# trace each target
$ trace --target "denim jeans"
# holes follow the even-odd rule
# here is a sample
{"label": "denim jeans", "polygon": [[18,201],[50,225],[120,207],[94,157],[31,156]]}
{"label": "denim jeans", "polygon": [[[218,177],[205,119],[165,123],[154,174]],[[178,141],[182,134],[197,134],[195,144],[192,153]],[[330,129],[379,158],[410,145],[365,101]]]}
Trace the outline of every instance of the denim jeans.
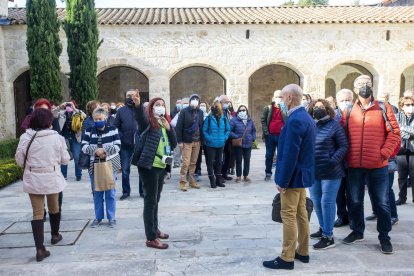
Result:
{"label": "denim jeans", "polygon": [[272,168],[274,155],[278,145],[279,136],[270,134],[266,136],[265,143],[266,148],[265,163],[265,170],[266,176],[271,176],[272,174]]}
{"label": "denim jeans", "polygon": [[[389,178],[389,196],[390,208],[391,218],[398,218],[398,216],[395,196],[392,186],[393,188],[394,177],[395,173],[393,172],[388,174]],[[372,209],[374,214],[378,214],[377,213],[376,209],[372,202],[372,194],[370,190],[367,191],[369,191],[369,195],[371,199]]]}
{"label": "denim jeans", "polygon": [[134,149],[132,148],[134,147],[125,147],[121,146],[120,153],[121,164],[122,172],[122,193],[125,194],[130,195],[131,191],[130,180],[129,175],[130,177],[130,170],[131,164],[130,164]]}
{"label": "denim jeans", "polygon": [[315,211],[318,218],[319,224],[322,230],[323,236],[331,238],[333,235],[333,229],[335,220],[336,206],[336,199],[339,188],[341,184],[341,178],[330,180],[321,180],[315,179],[314,183],[309,189],[311,198],[314,204]]}
{"label": "denim jeans", "polygon": [[349,168],[348,175],[348,184],[347,188],[350,196],[350,207],[349,212],[350,222],[350,226],[352,230],[362,235],[364,234],[365,227],[364,216],[364,209],[365,179],[367,179],[368,190],[370,189],[372,196],[373,205],[377,213],[378,218],[377,223],[377,230],[379,233],[379,240],[391,240],[388,234],[391,230],[391,219],[389,199],[389,187],[388,166],[376,169],[354,168]]}
{"label": "denim jeans", "polygon": [[[106,218],[109,220],[113,220],[117,217],[115,217],[116,205],[116,190],[115,188],[110,190],[104,191],[94,191],[94,203],[95,217],[98,221],[104,219],[104,202],[106,206]],[[92,174],[90,175],[91,183],[94,187],[94,175]],[[114,180],[116,181],[117,174],[118,173],[114,172]]]}
{"label": "denim jeans", "polygon": [[249,175],[250,165],[251,154],[252,148],[251,148],[234,147],[233,149],[236,160],[236,175],[237,177],[241,177],[242,173],[242,159],[243,161],[243,176],[245,176],[245,177]]}
{"label": "denim jeans", "polygon": [[[77,177],[81,177],[82,175],[82,170],[80,166],[79,165],[79,156],[81,152],[81,143],[78,143],[76,139],[74,138],[69,138],[68,141],[70,146],[70,150],[72,154],[75,166],[75,176]],[[61,165],[61,171],[65,179],[67,178],[67,174],[68,166],[66,165]]]}

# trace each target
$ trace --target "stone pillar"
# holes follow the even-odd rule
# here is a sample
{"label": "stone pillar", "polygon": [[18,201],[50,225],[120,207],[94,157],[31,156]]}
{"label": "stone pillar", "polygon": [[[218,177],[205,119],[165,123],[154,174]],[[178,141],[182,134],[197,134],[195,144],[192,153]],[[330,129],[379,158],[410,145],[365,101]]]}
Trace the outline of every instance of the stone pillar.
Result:
{"label": "stone pillar", "polygon": [[156,97],[160,97],[164,99],[166,105],[167,113],[170,113],[169,106],[170,108],[170,81],[167,72],[161,73],[157,72],[157,74],[155,74],[149,77],[149,97],[150,101],[151,99]]}
{"label": "stone pillar", "polygon": [[378,97],[379,97],[385,92],[389,92],[390,96],[390,97],[389,101],[394,105],[398,105],[398,101],[400,97],[400,87],[401,75],[399,71],[397,70],[393,71],[393,73],[390,69],[390,71],[384,74],[380,74],[379,76],[378,91]]}
{"label": "stone pillar", "polygon": [[[314,99],[321,98],[325,98],[325,75],[321,74],[315,74],[317,73],[313,74],[304,75],[303,80],[302,89],[303,87],[303,92],[311,94],[313,100]],[[315,70],[315,72],[323,72],[323,70]]]}
{"label": "stone pillar", "polygon": [[8,17],[8,2],[10,1],[6,0],[0,0],[0,19],[4,19]]}

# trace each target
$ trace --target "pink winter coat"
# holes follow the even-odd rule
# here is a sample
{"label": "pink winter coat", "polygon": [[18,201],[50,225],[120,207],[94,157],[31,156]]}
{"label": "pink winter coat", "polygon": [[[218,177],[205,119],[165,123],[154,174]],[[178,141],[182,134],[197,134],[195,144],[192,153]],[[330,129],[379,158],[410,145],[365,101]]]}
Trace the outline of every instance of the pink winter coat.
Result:
{"label": "pink winter coat", "polygon": [[[32,142],[29,150],[25,170],[23,176],[23,191],[27,193],[36,194],[53,194],[61,192],[67,184],[61,172],[60,167],[61,163],[65,165],[69,163],[70,158],[64,138],[55,131],[53,130],[40,130]],[[19,166],[23,167],[25,157],[28,144],[36,131],[29,129],[20,137],[19,144],[15,155],[16,161]]]}

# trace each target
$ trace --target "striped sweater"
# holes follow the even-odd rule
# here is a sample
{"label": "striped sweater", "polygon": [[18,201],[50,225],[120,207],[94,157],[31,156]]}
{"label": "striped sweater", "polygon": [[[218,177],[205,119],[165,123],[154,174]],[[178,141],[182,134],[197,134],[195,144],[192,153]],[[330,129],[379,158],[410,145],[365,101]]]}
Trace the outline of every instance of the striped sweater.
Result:
{"label": "striped sweater", "polygon": [[120,150],[121,143],[117,128],[113,126],[106,125],[103,130],[98,130],[97,128],[93,127],[88,130],[86,130],[82,137],[82,151],[87,154],[91,156],[90,161],[89,173],[93,175],[94,167],[94,163],[97,158],[95,155],[96,150],[99,148],[103,148],[105,151],[107,156],[106,160],[111,160],[113,169],[114,173],[115,172],[121,169],[120,157],[118,153]]}

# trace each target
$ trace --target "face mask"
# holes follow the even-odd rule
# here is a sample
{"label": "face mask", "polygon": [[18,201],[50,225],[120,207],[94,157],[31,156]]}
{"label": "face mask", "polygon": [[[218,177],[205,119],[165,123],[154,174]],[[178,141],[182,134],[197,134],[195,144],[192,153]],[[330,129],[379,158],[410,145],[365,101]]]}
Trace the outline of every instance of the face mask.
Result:
{"label": "face mask", "polygon": [[127,97],[125,101],[126,105],[130,107],[133,107],[135,104],[132,99],[133,98]]}
{"label": "face mask", "polygon": [[104,128],[105,124],[106,126],[106,122],[105,120],[103,121],[95,121],[94,124],[96,128],[100,129]]}
{"label": "face mask", "polygon": [[307,100],[302,100],[302,106],[306,107],[309,103],[309,101]]}
{"label": "face mask", "polygon": [[274,100],[273,100],[275,104],[276,104],[280,105],[281,101],[281,98],[274,98]]}
{"label": "face mask", "polygon": [[111,108],[110,112],[112,115],[116,114],[117,111],[115,107],[114,109]]}
{"label": "face mask", "polygon": [[188,102],[187,104],[183,104],[182,107],[183,109],[188,107],[189,106]]}
{"label": "face mask", "polygon": [[238,113],[238,117],[243,120],[243,119],[247,119],[248,118],[247,113],[246,111],[241,111]]}
{"label": "face mask", "polygon": [[287,108],[284,102],[280,101],[279,105],[282,110],[286,111],[287,109]]}
{"label": "face mask", "polygon": [[195,100],[191,100],[190,103],[190,105],[194,108],[196,108],[198,106],[199,102],[200,101],[193,99]]}
{"label": "face mask", "polygon": [[66,107],[66,112],[71,113],[73,112],[73,108],[69,106]]}
{"label": "face mask", "polygon": [[343,111],[352,107],[352,102],[348,101],[342,101],[344,102],[340,102],[338,103],[338,107],[339,107],[341,111]]}
{"label": "face mask", "polygon": [[412,106],[405,106],[404,105],[403,110],[406,115],[411,117],[414,110],[414,107]]}
{"label": "face mask", "polygon": [[156,116],[161,117],[165,115],[165,107],[161,106],[154,106],[153,111]]}
{"label": "face mask", "polygon": [[325,117],[326,115],[327,117],[327,111],[325,109],[319,108],[315,108],[313,112],[313,115],[316,120],[319,120]]}
{"label": "face mask", "polygon": [[116,109],[116,106],[115,105],[111,105],[110,107],[112,110]]}
{"label": "face mask", "polygon": [[371,87],[366,85],[362,87],[359,90],[359,96],[360,96],[365,99],[367,99],[372,96],[373,92]]}
{"label": "face mask", "polygon": [[214,115],[218,115],[219,111],[220,110],[216,107],[212,107],[212,109],[211,110]]}
{"label": "face mask", "polygon": [[206,113],[206,107],[204,106],[200,106],[200,110],[204,113]]}
{"label": "face mask", "polygon": [[181,104],[176,104],[176,106],[177,110],[181,110]]}
{"label": "face mask", "polygon": [[228,103],[224,103],[226,104],[223,104],[222,108],[223,106],[223,110],[224,108],[225,110],[229,108],[229,104]]}

